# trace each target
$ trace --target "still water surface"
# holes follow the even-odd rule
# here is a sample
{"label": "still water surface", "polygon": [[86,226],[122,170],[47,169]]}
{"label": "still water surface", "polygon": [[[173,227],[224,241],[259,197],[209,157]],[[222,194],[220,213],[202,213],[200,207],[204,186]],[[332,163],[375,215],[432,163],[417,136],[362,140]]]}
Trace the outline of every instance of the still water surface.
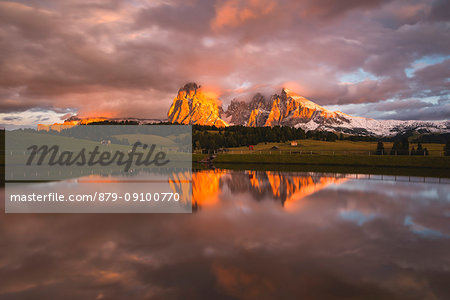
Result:
{"label": "still water surface", "polygon": [[0,299],[284,299],[450,299],[450,185],[446,183],[396,181],[338,174],[250,171],[206,170],[193,173],[193,214],[0,214]]}

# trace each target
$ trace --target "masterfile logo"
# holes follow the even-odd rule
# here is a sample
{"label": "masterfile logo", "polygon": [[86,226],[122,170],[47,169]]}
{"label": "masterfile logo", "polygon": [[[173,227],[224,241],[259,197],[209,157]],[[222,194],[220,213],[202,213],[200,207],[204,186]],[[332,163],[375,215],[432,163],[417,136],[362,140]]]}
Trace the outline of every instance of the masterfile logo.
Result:
{"label": "masterfile logo", "polygon": [[192,176],[192,126],[178,125],[81,125],[54,131],[15,130],[6,132],[5,169],[6,180],[5,199],[5,211],[9,213],[35,212],[52,213],[80,212],[85,213],[97,212],[120,213],[178,212],[191,212]]}
{"label": "masterfile logo", "polygon": [[[29,166],[34,163],[37,165],[42,165],[47,156],[49,156],[48,163],[49,166],[57,165],[64,166],[86,166],[84,165],[93,166],[97,165],[106,166],[114,164],[118,166],[124,166],[124,171],[128,172],[136,156],[135,165],[138,166],[149,166],[153,164],[156,166],[163,166],[168,164],[171,160],[165,159],[167,155],[164,151],[155,152],[156,144],[149,145],[136,142],[128,153],[118,150],[113,152],[107,151],[99,151],[99,146],[97,146],[91,151],[87,151],[85,147],[76,153],[72,151],[64,151],[60,152],[59,146],[55,145],[50,147],[46,145],[41,146],[33,145],[27,148],[27,150],[32,150],[25,165]],[[139,145],[146,153],[136,151]]]}

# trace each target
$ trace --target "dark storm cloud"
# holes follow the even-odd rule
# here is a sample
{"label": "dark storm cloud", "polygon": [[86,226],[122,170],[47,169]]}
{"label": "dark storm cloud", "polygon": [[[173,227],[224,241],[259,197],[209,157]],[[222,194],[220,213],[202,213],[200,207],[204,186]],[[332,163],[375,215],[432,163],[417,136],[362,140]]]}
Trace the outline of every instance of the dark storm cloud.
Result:
{"label": "dark storm cloud", "polygon": [[214,16],[214,1],[202,0],[204,1],[180,1],[173,3],[166,3],[154,8],[145,8],[138,12],[135,19],[135,27],[140,29],[155,25],[167,29],[197,35],[209,32],[209,27],[205,26]]}
{"label": "dark storm cloud", "polygon": [[392,0],[370,0],[366,1],[352,0],[343,0],[339,1],[329,0],[311,0],[309,1],[303,1],[307,3],[306,5],[305,15],[309,15],[318,16],[325,18],[338,16],[343,14],[348,11],[358,9],[368,9],[378,7],[384,3],[390,2]]}
{"label": "dark storm cloud", "polygon": [[[417,102],[418,105],[414,105],[413,102],[411,106],[407,106],[410,101],[402,101],[406,102],[405,105],[394,110],[394,116],[396,116],[396,119],[409,120],[448,120],[450,117],[450,99],[436,103],[431,103],[426,104],[422,101]],[[385,119],[392,119],[393,117],[392,111],[386,109],[385,111],[382,106],[377,108],[377,110],[380,111],[380,118]],[[390,114],[386,112],[392,112]]]}
{"label": "dark storm cloud", "polygon": [[3,117],[2,119],[5,121],[13,121],[20,120],[23,118],[16,116],[12,116],[8,117]]}
{"label": "dark storm cloud", "polygon": [[450,19],[450,2],[446,0],[435,0],[433,4],[434,4],[432,8],[431,15],[430,14],[431,19],[441,21],[449,21]]}
{"label": "dark storm cloud", "polygon": [[[103,115],[149,117],[164,117],[170,103],[179,87],[189,81],[195,81],[220,91],[224,104],[244,91],[248,93],[260,87],[273,93],[282,85],[296,85],[296,91],[323,105],[377,102],[390,99],[405,99],[416,97],[442,96],[448,94],[448,61],[415,70],[412,79],[406,76],[405,69],[424,56],[450,56],[449,25],[445,1],[322,0],[318,1],[231,0],[149,1],[47,1],[0,2],[0,111],[5,112],[22,111],[35,107],[78,110],[81,115]],[[341,76],[362,69],[374,77],[352,83],[342,83]]]}
{"label": "dark storm cloud", "polygon": [[416,96],[446,96],[450,95],[450,58],[441,63],[435,64],[421,69],[415,72],[415,75],[413,81],[417,91]]}
{"label": "dark storm cloud", "polygon": [[419,120],[448,120],[450,115],[450,98],[444,97],[436,101],[425,101],[417,99],[411,99],[384,101],[374,103],[370,103],[364,106],[363,109],[350,105],[350,107],[346,106],[345,110],[352,114],[359,113],[367,117],[379,119]]}

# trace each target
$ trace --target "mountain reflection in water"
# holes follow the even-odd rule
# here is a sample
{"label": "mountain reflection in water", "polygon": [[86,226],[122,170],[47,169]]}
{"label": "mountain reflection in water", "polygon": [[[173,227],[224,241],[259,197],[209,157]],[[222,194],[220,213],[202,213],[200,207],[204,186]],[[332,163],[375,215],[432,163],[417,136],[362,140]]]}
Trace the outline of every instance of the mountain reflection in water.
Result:
{"label": "mountain reflection in water", "polygon": [[222,193],[226,193],[237,196],[240,194],[249,193],[254,200],[261,201],[266,199],[277,201],[283,206],[287,207],[294,202],[301,200],[302,198],[322,189],[331,184],[338,184],[346,181],[345,175],[328,176],[320,174],[265,171],[236,171],[222,170],[218,169],[195,172],[192,177],[193,183],[193,196],[192,201],[194,206],[204,206],[217,204]]}
{"label": "mountain reflection in water", "polygon": [[294,299],[450,299],[450,293],[450,185],[433,183],[355,180],[343,175],[328,175],[309,173],[209,170],[193,173],[193,205],[198,209],[192,214],[4,214],[0,217],[0,299]]}

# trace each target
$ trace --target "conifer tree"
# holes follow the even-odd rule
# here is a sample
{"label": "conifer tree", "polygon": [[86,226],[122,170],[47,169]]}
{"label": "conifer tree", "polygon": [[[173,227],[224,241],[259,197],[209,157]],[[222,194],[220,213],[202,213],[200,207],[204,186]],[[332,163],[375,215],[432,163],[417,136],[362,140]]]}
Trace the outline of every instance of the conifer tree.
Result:
{"label": "conifer tree", "polygon": [[420,142],[419,142],[417,147],[416,154],[417,155],[424,155],[424,150]]}
{"label": "conifer tree", "polygon": [[395,140],[391,149],[390,154],[393,155],[398,155],[399,153],[400,147],[401,149],[401,145],[399,140]]}
{"label": "conifer tree", "polygon": [[402,139],[401,144],[401,148],[400,155],[409,155],[409,144],[408,137],[407,139],[406,137]]}
{"label": "conifer tree", "polygon": [[377,145],[376,153],[374,154],[379,155],[383,155],[384,153],[384,145],[380,140]]}
{"label": "conifer tree", "polygon": [[446,156],[450,156],[450,141],[449,139],[444,147],[444,155]]}

